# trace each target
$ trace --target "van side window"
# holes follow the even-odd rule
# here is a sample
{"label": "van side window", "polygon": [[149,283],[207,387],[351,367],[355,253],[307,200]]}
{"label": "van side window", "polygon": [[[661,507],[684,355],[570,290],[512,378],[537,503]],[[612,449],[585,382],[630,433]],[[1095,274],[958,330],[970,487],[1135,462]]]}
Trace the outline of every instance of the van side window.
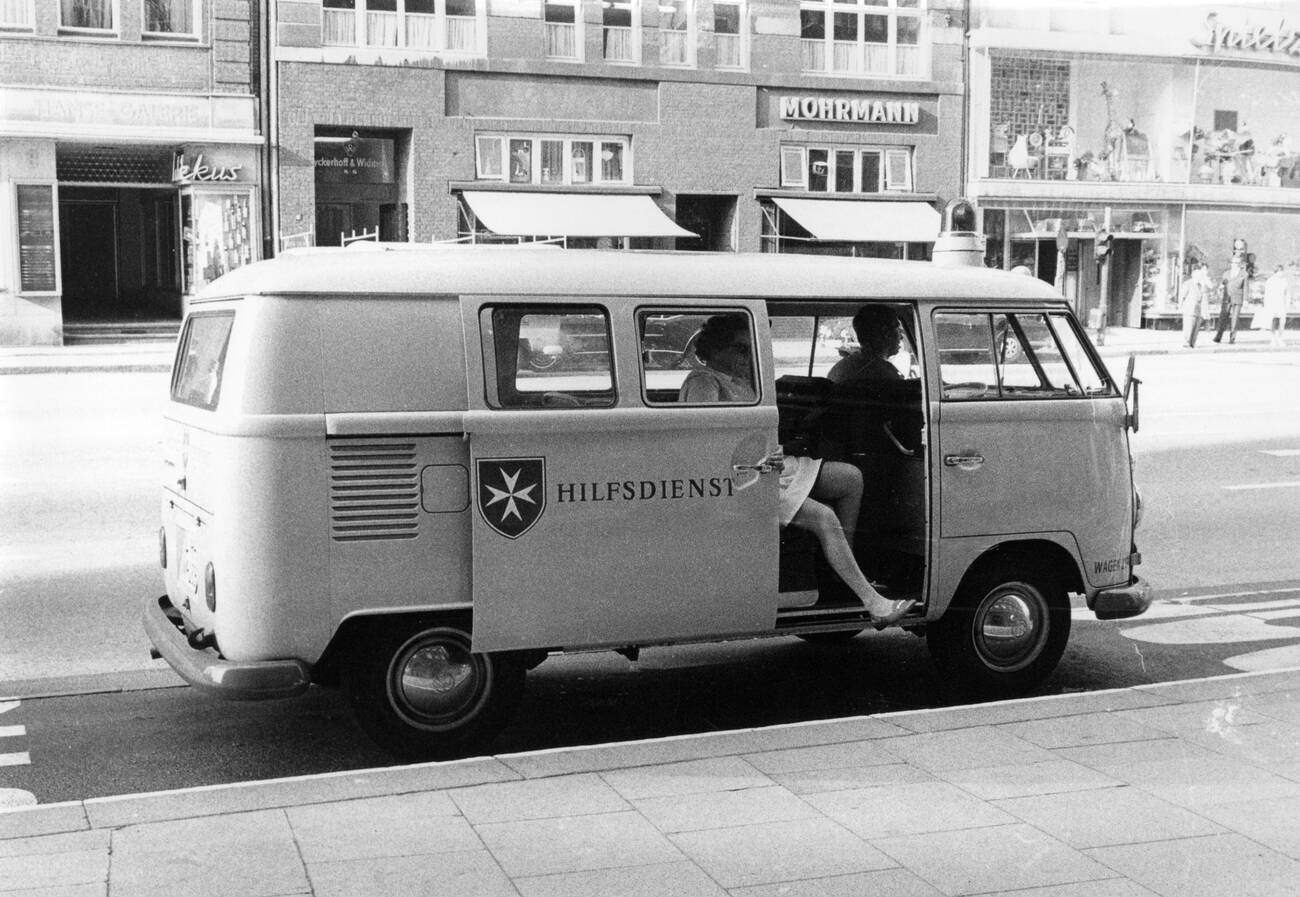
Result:
{"label": "van side window", "polygon": [[197,313],[191,316],[180,339],[171,391],[172,400],[207,410],[214,410],[218,404],[225,360],[234,316],[233,312]]}
{"label": "van side window", "polygon": [[[647,404],[753,404],[757,402],[757,374],[752,317],[744,309],[711,312],[678,309],[640,310],[637,320],[644,394]],[[708,364],[696,353],[702,338],[705,344],[705,356],[710,351],[710,332],[731,334],[728,346],[712,346],[718,350]],[[749,348],[738,355],[732,348],[743,343]]]}
{"label": "van side window", "polygon": [[1064,314],[1022,313],[938,313],[934,316],[944,400],[1061,398],[1103,394],[1109,389]]}
{"label": "van side window", "polygon": [[607,407],[616,403],[609,319],[604,309],[598,306],[517,306],[483,308],[481,319],[488,403],[495,408],[560,408]]}

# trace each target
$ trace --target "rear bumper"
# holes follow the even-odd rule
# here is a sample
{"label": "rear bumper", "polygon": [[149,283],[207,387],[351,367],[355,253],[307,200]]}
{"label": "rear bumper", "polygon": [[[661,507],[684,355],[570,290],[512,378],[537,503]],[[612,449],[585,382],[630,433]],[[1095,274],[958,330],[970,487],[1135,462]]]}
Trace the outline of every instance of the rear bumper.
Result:
{"label": "rear bumper", "polygon": [[1090,605],[1098,620],[1122,619],[1137,616],[1145,612],[1152,602],[1153,594],[1149,584],[1144,579],[1135,576],[1129,585],[1099,590],[1094,597]]}
{"label": "rear bumper", "polygon": [[260,700],[293,697],[306,691],[310,684],[310,667],[297,659],[254,662],[234,662],[220,658],[214,651],[196,649],[189,644],[179,624],[179,615],[165,595],[145,602],[143,620],[146,633],[159,654],[190,685],[208,694],[231,700]]}

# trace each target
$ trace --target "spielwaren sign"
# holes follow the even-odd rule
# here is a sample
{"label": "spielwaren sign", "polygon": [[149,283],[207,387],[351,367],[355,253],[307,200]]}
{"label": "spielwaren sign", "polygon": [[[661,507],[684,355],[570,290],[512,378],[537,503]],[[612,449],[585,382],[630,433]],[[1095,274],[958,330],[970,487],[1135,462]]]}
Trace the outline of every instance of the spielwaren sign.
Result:
{"label": "spielwaren sign", "polygon": [[1203,23],[1204,33],[1192,39],[1193,44],[1211,51],[1234,50],[1272,52],[1295,57],[1300,56],[1300,30],[1281,19],[1274,25],[1245,24],[1240,26],[1230,25],[1220,21],[1217,14],[1211,12]]}
{"label": "spielwaren sign", "polygon": [[802,96],[780,96],[779,101],[779,114],[782,119],[901,125],[919,124],[920,104],[916,102],[891,101],[875,99],[842,99]]}

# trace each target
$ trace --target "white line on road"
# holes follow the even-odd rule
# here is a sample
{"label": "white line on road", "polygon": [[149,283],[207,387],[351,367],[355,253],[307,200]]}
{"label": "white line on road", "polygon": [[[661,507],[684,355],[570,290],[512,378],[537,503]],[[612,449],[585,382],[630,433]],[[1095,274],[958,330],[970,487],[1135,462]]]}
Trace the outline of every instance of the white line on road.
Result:
{"label": "white line on road", "polygon": [[0,767],[23,765],[29,765],[31,761],[28,752],[12,752],[10,753],[0,753]]}
{"label": "white line on road", "polygon": [[1300,488],[1300,481],[1283,481],[1279,482],[1246,484],[1224,486],[1222,488],[1229,491],[1258,490],[1280,488]]}
{"label": "white line on road", "polygon": [[1279,457],[1287,457],[1300,456],[1300,449],[1282,449],[1280,450],[1261,450],[1263,454]]}
{"label": "white line on road", "polygon": [[1226,598],[1238,598],[1252,596],[1258,596],[1278,594],[1290,594],[1300,592],[1300,586],[1297,587],[1242,591],[1183,597],[1167,599],[1169,603],[1182,603],[1209,601]]}
{"label": "white line on road", "polygon": [[0,700],[0,715],[18,708],[20,702],[16,701],[8,701]]}
{"label": "white line on road", "polygon": [[18,725],[12,726],[0,726],[0,737],[16,737],[26,735],[25,726]]}

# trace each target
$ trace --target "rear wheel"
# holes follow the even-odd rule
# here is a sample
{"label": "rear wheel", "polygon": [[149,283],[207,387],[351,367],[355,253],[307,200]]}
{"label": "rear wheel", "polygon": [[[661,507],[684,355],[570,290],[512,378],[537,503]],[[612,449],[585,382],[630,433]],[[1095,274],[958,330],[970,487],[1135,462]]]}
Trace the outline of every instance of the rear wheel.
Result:
{"label": "rear wheel", "polygon": [[1038,685],[1052,673],[1065,650],[1070,628],[1070,608],[1067,591],[1052,571],[1026,558],[1006,559],[968,575],[944,616],[927,627],[929,651],[950,685],[957,691],[974,695],[1001,696],[1023,693]]}
{"label": "rear wheel", "polygon": [[377,640],[354,643],[343,683],[359,725],[376,743],[400,757],[411,759],[443,758],[464,755],[483,748],[502,727],[523,693],[525,667],[518,655],[471,653],[469,632],[455,624],[425,625],[392,625]]}

